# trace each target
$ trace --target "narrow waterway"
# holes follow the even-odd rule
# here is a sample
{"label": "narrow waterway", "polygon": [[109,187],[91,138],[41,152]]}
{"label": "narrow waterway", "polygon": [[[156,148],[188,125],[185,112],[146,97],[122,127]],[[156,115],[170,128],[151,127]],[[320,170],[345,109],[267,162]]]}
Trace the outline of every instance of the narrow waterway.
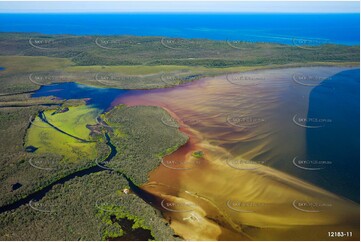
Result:
{"label": "narrow waterway", "polygon": [[[106,164],[117,154],[117,150],[115,146],[111,142],[109,135],[105,132],[106,143],[110,149],[109,155],[101,162],[97,163],[94,160],[94,164],[91,164],[91,167],[79,170],[51,183],[43,188],[13,203],[0,207],[0,213],[1,213],[15,209],[23,205],[25,205],[32,201],[39,201],[56,185],[65,183],[76,177],[80,177],[88,175],[97,172],[110,170],[106,168]],[[47,121],[44,117],[42,112],[39,112],[39,118],[45,123],[49,124],[53,128],[60,132],[61,132],[58,128]],[[127,179],[131,186],[135,188],[135,186],[130,179]],[[62,132],[63,133],[67,134],[68,133]],[[126,176],[123,174],[124,178]]]}

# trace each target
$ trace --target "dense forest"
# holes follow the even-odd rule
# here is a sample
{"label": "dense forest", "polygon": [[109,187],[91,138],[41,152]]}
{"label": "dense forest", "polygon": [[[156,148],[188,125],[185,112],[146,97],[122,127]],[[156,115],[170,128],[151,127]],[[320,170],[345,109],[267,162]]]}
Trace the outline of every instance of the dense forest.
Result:
{"label": "dense forest", "polygon": [[68,58],[78,65],[182,65],[191,66],[224,67],[244,65],[259,65],[282,64],[316,62],[328,62],[359,61],[359,46],[345,46],[322,43],[316,46],[300,45],[299,41],[294,41],[294,45],[273,44],[260,42],[230,41],[215,41],[203,39],[192,39],[127,36],[83,36],[61,35],[47,35],[32,33],[23,34],[17,33],[1,33],[0,38],[0,55],[42,56]]}

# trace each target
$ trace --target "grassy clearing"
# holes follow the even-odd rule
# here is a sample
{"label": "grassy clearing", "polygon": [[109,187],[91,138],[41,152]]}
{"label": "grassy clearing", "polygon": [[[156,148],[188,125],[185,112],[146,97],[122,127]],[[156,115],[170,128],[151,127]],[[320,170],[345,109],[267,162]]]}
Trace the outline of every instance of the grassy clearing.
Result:
{"label": "grassy clearing", "polygon": [[91,140],[89,136],[90,130],[86,126],[87,124],[92,125],[96,124],[96,117],[100,114],[100,110],[85,105],[83,106],[70,106],[68,111],[64,112],[54,113],[54,110],[50,110],[45,112],[44,113],[48,121],[65,132],[77,137],[87,140]]}
{"label": "grassy clearing", "polygon": [[1,74],[11,74],[27,72],[34,72],[51,70],[58,69],[62,69],[75,64],[70,60],[65,58],[59,58],[40,56],[0,56],[0,66],[5,67],[5,70],[2,71]]}
{"label": "grassy clearing", "polygon": [[200,70],[204,70],[207,68],[197,67],[193,67],[173,65],[158,65],[152,66],[142,65],[126,66],[122,65],[112,66],[100,66],[97,65],[93,66],[73,66],[65,68],[64,71],[75,72],[110,72],[121,73],[127,75],[143,75],[154,74],[162,72],[171,72],[183,70],[192,70],[196,71]]}
{"label": "grassy clearing", "polygon": [[85,158],[86,156],[89,161],[94,161],[97,157],[96,147],[96,143],[85,143],[77,140],[65,134],[61,133],[50,126],[42,122],[39,117],[36,117],[32,125],[28,131],[25,141],[25,146],[33,146],[38,148],[34,153],[38,155],[45,154],[54,154],[58,155],[62,157],[62,162],[69,163],[77,163]]}
{"label": "grassy clearing", "polygon": [[[25,140],[25,146],[33,146],[39,148],[34,152],[37,154],[56,154],[63,157],[63,161],[76,163],[82,160],[86,157],[89,161],[93,161],[97,158],[96,143],[88,143],[82,142],[66,134],[60,132],[44,122],[37,116],[28,130]],[[68,111],[61,113],[54,113],[58,110],[48,110],[44,112],[46,119],[52,124],[63,131],[71,135],[87,140],[93,140],[90,136],[90,130],[85,126],[89,124],[92,125],[96,123],[96,118],[100,112],[99,110],[83,105],[81,106],[70,106]]]}

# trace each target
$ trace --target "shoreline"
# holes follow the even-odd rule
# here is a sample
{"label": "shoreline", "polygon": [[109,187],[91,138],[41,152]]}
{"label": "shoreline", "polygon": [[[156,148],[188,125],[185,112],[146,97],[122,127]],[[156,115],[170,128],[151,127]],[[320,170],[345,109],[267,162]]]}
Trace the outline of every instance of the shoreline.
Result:
{"label": "shoreline", "polygon": [[[246,74],[250,72],[261,71],[285,69],[298,68],[304,68],[331,67],[329,68],[338,67],[344,67],[352,69],[356,69],[360,68],[360,63],[336,63],[331,62],[327,63],[304,63],[283,65],[267,66],[249,66],[255,69],[246,70],[232,71],[221,73],[217,73],[206,75],[198,79],[195,79],[189,82],[181,83],[177,85],[174,85],[166,87],[142,88],[127,88],[129,89],[113,86],[107,86],[103,85],[91,84],[87,82],[81,81],[70,81],[56,82],[52,82],[46,85],[39,85],[38,89],[33,89],[26,91],[15,93],[11,93],[1,94],[0,97],[14,96],[18,95],[27,94],[32,94],[37,91],[43,86],[54,85],[52,84],[74,83],[91,87],[98,88],[107,89],[107,88],[111,89],[115,89],[127,91],[142,91],[157,90],[170,89],[187,85],[204,79],[224,76],[230,74],[244,73]],[[219,68],[220,70],[230,68],[241,68],[245,66],[237,66],[234,67]],[[88,67],[94,67],[93,65]],[[78,66],[81,67],[86,67],[84,66]],[[118,73],[116,72],[110,72],[113,73]]]}
{"label": "shoreline", "polygon": [[[298,46],[293,42],[296,40],[318,40],[316,39],[325,40],[318,37],[296,37],[292,35],[285,36],[284,38],[289,40],[291,42],[289,43],[273,41],[247,41],[248,39],[239,38],[235,39],[226,38],[222,39],[218,39],[203,37],[192,37],[161,35],[146,35],[123,33],[109,33],[105,34],[95,33],[81,33],[81,34],[65,32],[59,33],[28,31],[0,31],[0,34],[24,34],[60,36],[71,36],[82,37],[86,36],[93,37],[116,37],[143,38],[178,39],[200,41],[221,42],[238,41],[242,41],[246,43],[266,44],[284,46],[288,47],[291,46]],[[90,15],[86,13],[76,13],[72,14],[64,13],[58,13],[54,14],[48,13],[16,13],[14,14],[23,15],[54,15],[58,14],[75,15]],[[356,43],[344,42],[327,42],[323,45],[351,46],[360,46],[360,42]],[[0,15],[13,15],[14,13],[4,13],[0,13]],[[319,46],[323,44],[314,44],[309,46]],[[91,13],[96,15],[103,15],[100,13]],[[277,13],[276,15],[288,14],[286,13]],[[217,13],[211,13],[212,16],[213,14],[217,17]],[[153,16],[160,15],[163,13],[158,13]],[[300,14],[294,13],[290,15],[300,15]],[[118,13],[113,15],[123,15]],[[143,13],[135,13],[141,15],[145,13]],[[354,13],[354,15],[359,15],[359,13]],[[210,13],[201,13],[205,15]],[[316,15],[321,13],[313,13]],[[182,15],[182,12],[177,14]],[[346,15],[351,13],[345,13]]]}

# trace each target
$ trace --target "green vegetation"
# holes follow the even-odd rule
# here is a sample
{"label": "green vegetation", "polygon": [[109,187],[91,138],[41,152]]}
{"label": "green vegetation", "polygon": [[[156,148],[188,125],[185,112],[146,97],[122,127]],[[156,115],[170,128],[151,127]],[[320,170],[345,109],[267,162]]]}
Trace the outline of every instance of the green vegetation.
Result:
{"label": "green vegetation", "polygon": [[89,134],[89,130],[86,126],[86,124],[96,124],[96,117],[100,114],[100,110],[87,106],[84,105],[80,106],[76,106],[68,107],[68,111],[54,114],[50,111],[44,112],[45,115],[48,121],[49,122],[67,133],[86,140],[90,140]]}
{"label": "green vegetation", "polygon": [[[42,110],[49,116],[57,109],[57,106],[34,106],[32,107],[0,108],[0,134],[2,138],[0,150],[1,154],[0,160],[2,167],[0,174],[1,183],[0,188],[3,191],[0,196],[0,206],[8,204],[28,195],[63,177],[76,171],[95,165],[95,159],[103,160],[108,155],[109,151],[102,136],[96,137],[98,142],[88,143],[81,142],[65,134],[61,133],[42,121],[37,116],[38,112]],[[66,112],[53,115],[53,122],[56,117],[68,116],[69,120],[63,124],[72,123],[78,123],[80,133],[74,133],[81,135],[86,132],[85,127],[88,121],[95,123],[95,119],[76,119],[79,117],[70,112]],[[85,106],[76,107],[72,106],[71,110],[81,110],[80,117],[85,115]],[[26,152],[27,146],[33,146],[38,149],[32,153]],[[12,185],[19,182],[22,186],[16,190],[12,190]],[[63,106],[75,105],[78,101],[64,102]],[[83,122],[84,128],[80,128],[80,122]],[[64,126],[65,131],[72,131]],[[95,115],[92,111],[88,115]]]}
{"label": "green vegetation", "polygon": [[[74,136],[86,140],[90,140],[90,131],[86,126],[89,124],[95,124],[95,119],[99,113],[97,109],[86,106],[78,106],[76,107],[70,107],[68,112],[54,114],[54,110],[48,110],[43,113],[48,122],[67,133],[65,134],[60,132],[41,120],[38,116],[33,120],[25,139],[25,147],[30,146],[39,147],[35,152],[35,154],[55,154],[64,157],[62,163],[82,163],[83,160],[86,159],[85,163],[93,162],[97,159],[96,142],[86,143],[71,137]],[[68,134],[72,135],[72,136],[66,135]]]}
{"label": "green vegetation", "polygon": [[109,112],[105,114],[102,118],[114,131],[110,136],[113,144],[117,147],[118,153],[109,165],[109,167],[122,172],[128,176],[133,182],[139,185],[146,182],[148,178],[148,173],[159,165],[161,161],[161,157],[174,151],[186,142],[188,138],[175,127],[171,127],[163,124],[162,117],[170,118],[169,114],[159,107],[137,106],[133,107],[117,106]]}
{"label": "green vegetation", "polygon": [[202,151],[196,151],[192,153],[192,156],[196,158],[203,158],[204,154]]}
{"label": "green vegetation", "polygon": [[6,66],[6,69],[2,71],[4,75],[5,74],[10,73],[14,73],[35,72],[46,71],[50,69],[55,69],[64,68],[73,65],[72,61],[68,59],[64,58],[59,58],[40,56],[36,57],[28,56],[0,56],[0,63]]}
{"label": "green vegetation", "polygon": [[237,42],[217,41],[202,39],[188,39],[153,37],[123,36],[82,36],[60,35],[47,35],[28,33],[21,34],[17,33],[1,33],[0,38],[0,54],[5,55],[42,56],[68,58],[78,65],[88,66],[93,65],[178,65],[195,66],[216,67],[245,66],[317,62],[328,62],[359,61],[359,46],[324,45],[316,47],[306,48],[278,44]]}
{"label": "green vegetation", "polygon": [[[240,66],[218,68],[198,66],[160,65],[153,66],[147,65],[125,66],[77,66],[72,62],[66,59],[46,57],[10,56],[0,56],[1,63],[6,69],[1,71],[0,80],[0,84],[1,88],[0,98],[4,98],[7,96],[1,96],[1,94],[17,93],[37,90],[40,85],[63,82],[76,82],[88,85],[102,87],[111,87],[123,89],[150,89],[168,87],[195,80],[207,76],[214,76],[234,72],[242,72],[261,69],[298,66],[317,65],[355,65],[358,63],[350,62],[328,62],[306,63],[293,63],[285,65],[274,64],[270,65]],[[34,66],[39,66],[32,71],[31,68],[23,68],[23,65],[27,66],[29,62]],[[20,105],[23,103],[10,103],[13,105]],[[44,64],[47,60],[50,64],[48,65]],[[17,68],[23,71],[16,71]]]}
{"label": "green vegetation", "polygon": [[174,240],[172,229],[168,226],[166,221],[159,216],[159,212],[135,195],[131,194],[125,195],[118,189],[127,185],[127,181],[118,174],[113,172],[103,171],[79,178],[75,178],[63,185],[56,185],[44,198],[39,201],[32,203],[32,207],[25,205],[15,210],[0,214],[0,240],[97,240],[108,239],[111,237],[124,237],[133,232],[127,230],[127,221],[120,218],[128,218],[137,234],[147,234],[150,229],[151,235],[155,240]]}
{"label": "green vegetation", "polygon": [[[121,189],[128,186],[127,181],[117,173],[105,171],[74,179],[62,185],[57,185],[42,199],[34,204],[42,211],[34,210],[27,205],[0,215],[1,222],[0,239],[19,239],[24,238],[36,240],[75,240],[82,239],[95,240],[115,238],[119,239],[123,237],[127,239],[146,238],[162,240],[174,240],[173,233],[159,214],[149,205],[133,194],[124,194]],[[85,151],[96,151],[104,157],[109,151],[100,135],[95,137],[100,142],[92,143],[80,143],[67,135],[56,130],[38,118],[33,119],[33,123],[25,134],[29,119],[19,120],[20,115],[29,108],[16,108],[23,112],[15,113],[14,119],[25,124],[23,136],[26,141],[23,146],[19,146],[19,157],[13,157],[14,165],[5,166],[2,175],[6,182],[1,184],[3,189],[8,192],[3,193],[1,199],[2,205],[7,204],[35,191],[58,179],[85,167],[95,165],[94,161],[89,162],[90,155],[80,155],[86,158],[83,163],[78,155],[82,149],[80,145],[97,145],[94,149],[85,148]],[[122,172],[138,184],[144,183],[150,171],[159,165],[160,161],[159,154],[171,152],[186,142],[187,138],[176,128],[165,126],[161,121],[161,117],[170,117],[163,109],[156,107],[132,107],[119,106],[101,116],[113,130],[110,134],[111,139],[118,151],[118,155],[112,159],[108,165],[114,169]],[[97,112],[88,107],[82,106],[71,106],[75,103],[70,101],[65,103],[59,108],[49,108],[44,113],[48,121],[59,126],[62,130],[84,138],[86,131],[82,128],[86,123],[94,124]],[[10,115],[3,115],[1,124],[10,124],[13,120]],[[31,145],[39,148],[33,153],[24,152],[25,147]],[[31,159],[40,167],[52,169],[38,169],[29,164]],[[21,188],[12,191],[11,186],[15,183],[22,184]],[[67,146],[77,144],[76,152]],[[22,139],[16,133],[17,142],[22,143]],[[68,127],[73,125],[78,126],[77,130]],[[14,232],[16,225],[22,228]],[[56,112],[67,108],[67,112]],[[28,113],[35,114],[40,109]],[[44,140],[44,135],[50,138]],[[114,189],[110,193],[109,188]]]}
{"label": "green vegetation", "polygon": [[38,89],[39,85],[57,82],[65,82],[76,81],[83,84],[104,87],[112,87],[124,89],[150,89],[174,86],[185,82],[189,82],[205,76],[213,76],[233,72],[240,72],[259,69],[286,67],[318,65],[359,65],[359,46],[325,45],[308,48],[276,44],[238,42],[234,43],[223,41],[175,39],[163,39],[159,37],[113,36],[104,37],[96,36],[48,35],[26,33],[0,33],[0,66],[5,67],[0,76],[0,82],[1,94],[31,91]]}

